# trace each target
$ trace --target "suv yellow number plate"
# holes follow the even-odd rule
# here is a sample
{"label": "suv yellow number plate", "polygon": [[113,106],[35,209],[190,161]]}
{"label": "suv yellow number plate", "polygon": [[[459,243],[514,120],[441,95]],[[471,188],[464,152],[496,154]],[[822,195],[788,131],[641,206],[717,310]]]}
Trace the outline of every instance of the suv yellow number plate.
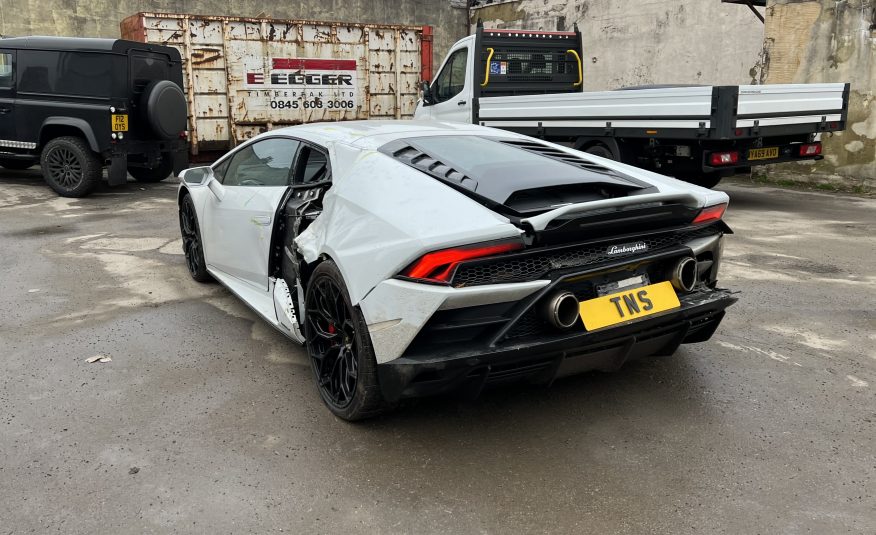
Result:
{"label": "suv yellow number plate", "polygon": [[769,147],[767,148],[750,149],[748,155],[748,160],[756,160],[773,159],[779,157],[779,147]]}
{"label": "suv yellow number plate", "polygon": [[581,302],[579,306],[581,317],[586,329],[590,331],[613,325],[634,321],[661,312],[681,307],[680,302],[670,282],[663,282],[646,286],[611,294]]}
{"label": "suv yellow number plate", "polygon": [[112,132],[128,132],[128,115],[113,114],[112,117]]}

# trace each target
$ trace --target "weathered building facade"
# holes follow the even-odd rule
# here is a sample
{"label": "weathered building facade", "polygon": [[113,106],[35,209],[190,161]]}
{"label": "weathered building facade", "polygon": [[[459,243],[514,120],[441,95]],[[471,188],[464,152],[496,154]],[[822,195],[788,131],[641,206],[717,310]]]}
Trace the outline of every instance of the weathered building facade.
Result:
{"label": "weathered building facade", "polygon": [[36,35],[53,35],[103,37],[120,37],[119,23],[125,18],[138,12],[162,12],[245,17],[262,17],[367,23],[418,25],[429,25],[434,27],[433,55],[435,63],[439,62],[451,44],[467,33],[467,10],[453,7],[450,2],[442,0],[305,0],[267,2],[252,0],[73,0],[0,0],[0,35],[9,36]]}
{"label": "weathered building facade", "polygon": [[771,176],[788,180],[829,182],[871,190],[876,186],[876,64],[876,0],[769,0],[766,11],[766,27],[762,81],[768,83],[851,82],[849,117],[847,131],[823,137],[825,159],[818,163],[780,166],[769,171]]}
{"label": "weathered building facade", "polygon": [[718,0],[505,0],[478,1],[467,13],[465,0],[303,0],[269,3],[247,0],[0,0],[0,35],[57,35],[119,37],[119,21],[134,13],[143,11],[397,24],[429,25],[434,27],[433,56],[436,70],[448,47],[482,19],[488,27],[509,27],[546,30],[570,30],[576,23],[584,36],[585,90],[664,83],[728,85],[758,83],[852,82],[849,128],[841,134],[824,137],[826,159],[817,163],[769,167],[769,172],[776,177],[810,181],[828,181],[871,189],[876,179],[876,71],[873,58],[876,47],[876,0],[767,0],[764,25],[743,5],[726,4]]}

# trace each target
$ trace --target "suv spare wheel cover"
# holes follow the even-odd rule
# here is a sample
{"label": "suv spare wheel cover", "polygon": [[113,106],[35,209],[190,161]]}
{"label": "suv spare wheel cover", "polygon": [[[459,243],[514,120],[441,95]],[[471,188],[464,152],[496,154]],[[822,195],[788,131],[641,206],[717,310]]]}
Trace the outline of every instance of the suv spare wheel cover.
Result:
{"label": "suv spare wheel cover", "polygon": [[143,94],[142,100],[144,112],[147,120],[155,134],[164,139],[171,139],[177,137],[181,131],[185,130],[186,126],[187,109],[185,97],[179,86],[169,80],[153,81],[147,86]]}

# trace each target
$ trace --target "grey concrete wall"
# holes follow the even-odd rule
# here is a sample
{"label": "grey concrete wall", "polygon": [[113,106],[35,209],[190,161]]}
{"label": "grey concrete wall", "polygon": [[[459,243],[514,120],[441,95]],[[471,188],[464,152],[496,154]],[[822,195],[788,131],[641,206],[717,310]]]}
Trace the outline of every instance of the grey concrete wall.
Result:
{"label": "grey concrete wall", "polygon": [[570,30],[576,22],[584,35],[585,89],[595,90],[647,84],[679,83],[716,85],[748,83],[759,80],[764,26],[746,6],[725,4],[717,0],[514,0],[472,9],[471,24],[481,17],[486,27],[517,28],[539,30]]}
{"label": "grey concrete wall", "polygon": [[767,10],[763,79],[764,83],[851,82],[851,90],[848,126],[845,132],[823,136],[825,159],[819,163],[767,167],[763,171],[772,178],[812,182],[828,182],[863,189],[873,189],[876,185],[876,78],[874,55],[876,49],[876,0],[769,0]]}
{"label": "grey concrete wall", "polygon": [[271,2],[259,0],[0,0],[0,35],[9,36],[34,35],[55,35],[101,37],[119,37],[119,21],[139,11],[189,13],[233,16],[286,18],[422,25],[434,26],[434,60],[436,69],[450,45],[467,33],[467,14],[465,9],[454,9],[446,0],[283,0]]}

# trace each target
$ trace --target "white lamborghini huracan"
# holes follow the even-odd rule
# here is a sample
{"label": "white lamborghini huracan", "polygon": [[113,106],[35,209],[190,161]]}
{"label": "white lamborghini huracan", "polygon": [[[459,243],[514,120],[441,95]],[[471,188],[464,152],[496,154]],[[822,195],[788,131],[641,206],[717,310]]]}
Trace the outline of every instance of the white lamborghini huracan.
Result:
{"label": "white lamborghini huracan", "polygon": [[469,125],[408,121],[368,121],[306,125],[270,131],[240,145],[213,165],[184,170],[179,193],[179,218],[188,270],[196,281],[218,280],[282,333],[307,347],[319,393],[333,414],[351,420],[372,416],[404,397],[426,395],[459,388],[475,394],[486,386],[517,380],[542,383],[586,370],[615,370],[630,358],[673,353],[680,344],[709,340],[734,297],[716,286],[726,224],[722,221],[727,195],[561,146],[503,131]]}

